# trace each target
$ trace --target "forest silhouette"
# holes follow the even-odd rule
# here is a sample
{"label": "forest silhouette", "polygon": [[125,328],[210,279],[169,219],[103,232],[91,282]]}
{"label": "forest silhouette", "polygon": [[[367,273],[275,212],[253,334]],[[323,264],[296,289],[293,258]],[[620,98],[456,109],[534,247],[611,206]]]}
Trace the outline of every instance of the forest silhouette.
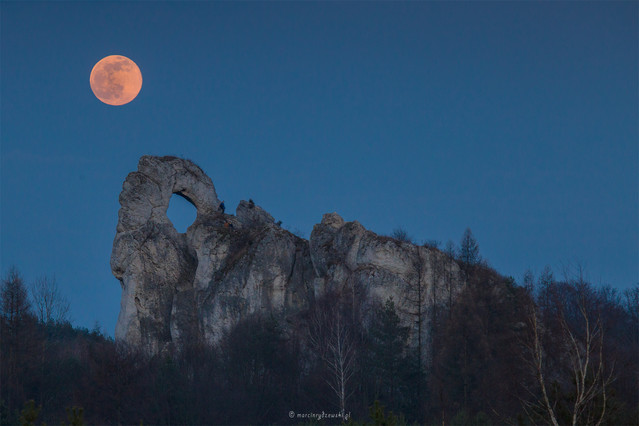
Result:
{"label": "forest silhouette", "polygon": [[[411,341],[409,328],[403,326],[392,298],[375,306],[373,318],[364,324],[351,294],[328,293],[300,315],[294,324],[283,324],[275,316],[248,316],[227,332],[217,345],[194,341],[180,349],[152,356],[105,335],[97,326],[92,330],[72,326],[68,320],[68,304],[52,279],[41,279],[29,286],[15,267],[2,280],[0,296],[0,424],[267,424],[338,423],[369,424],[637,424],[639,420],[639,285],[624,291],[588,283],[580,267],[558,280],[548,267],[537,277],[528,271],[521,282],[502,276],[481,259],[477,243],[468,229],[458,248],[450,243],[443,252],[461,263],[464,280],[449,292],[456,295],[443,301],[426,299],[425,308],[414,313],[414,326],[429,326],[427,341]],[[403,240],[410,238],[400,229],[390,237]]]}

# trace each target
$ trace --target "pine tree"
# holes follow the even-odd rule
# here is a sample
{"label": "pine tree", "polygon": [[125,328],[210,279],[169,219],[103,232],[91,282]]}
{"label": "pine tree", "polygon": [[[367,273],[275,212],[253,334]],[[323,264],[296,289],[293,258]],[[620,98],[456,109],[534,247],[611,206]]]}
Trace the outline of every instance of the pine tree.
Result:
{"label": "pine tree", "polygon": [[16,411],[23,401],[19,396],[23,394],[24,381],[20,379],[26,371],[34,342],[33,337],[33,323],[27,291],[22,278],[17,268],[11,267],[3,281],[0,288],[0,339],[1,343],[0,348],[0,399],[5,399],[9,412]]}
{"label": "pine tree", "polygon": [[473,235],[471,230],[467,228],[464,233],[460,245],[459,259],[466,265],[469,266],[473,266],[477,265],[481,262],[481,258],[479,254],[479,246]]}
{"label": "pine tree", "polygon": [[41,406],[36,407],[34,400],[28,400],[21,412],[19,417],[19,421],[22,426],[33,426],[37,420],[39,416],[40,412],[42,408]]}
{"label": "pine tree", "polygon": [[403,383],[407,375],[405,370],[407,365],[404,350],[407,343],[409,332],[408,328],[401,325],[394,303],[392,299],[387,300],[384,306],[377,309],[376,314],[371,324],[369,334],[371,342],[370,351],[373,374],[377,379],[377,396],[394,408],[400,407],[403,397],[402,393]]}

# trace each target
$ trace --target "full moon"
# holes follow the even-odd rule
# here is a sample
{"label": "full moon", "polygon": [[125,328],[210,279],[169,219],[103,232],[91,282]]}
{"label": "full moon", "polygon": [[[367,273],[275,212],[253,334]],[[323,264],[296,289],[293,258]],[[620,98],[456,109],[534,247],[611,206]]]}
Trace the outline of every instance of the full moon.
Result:
{"label": "full moon", "polygon": [[141,89],[142,83],[142,76],[139,68],[132,60],[124,56],[118,55],[111,55],[100,60],[93,68],[90,75],[90,85],[93,92],[97,98],[105,104],[117,106],[126,104],[130,102],[137,96]]}

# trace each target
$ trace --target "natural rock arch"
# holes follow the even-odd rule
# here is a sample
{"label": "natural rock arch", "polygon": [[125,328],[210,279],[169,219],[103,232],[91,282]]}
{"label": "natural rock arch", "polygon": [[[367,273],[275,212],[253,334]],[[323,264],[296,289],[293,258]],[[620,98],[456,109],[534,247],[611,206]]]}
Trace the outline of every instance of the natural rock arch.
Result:
{"label": "natural rock arch", "polygon": [[209,177],[197,166],[192,162],[174,157],[161,157],[143,156],[139,162],[137,171],[129,174],[124,183],[120,198],[121,208],[119,212],[118,232],[130,231],[141,227],[150,222],[164,224],[168,222],[166,214],[172,193],[179,194],[189,201],[197,208],[197,220],[216,213],[219,203],[214,185]]}
{"label": "natural rock arch", "polygon": [[[116,337],[147,347],[150,352],[157,352],[170,342],[185,334],[197,333],[196,316],[193,304],[193,284],[198,262],[196,252],[190,248],[185,235],[177,232],[166,214],[172,194],[180,194],[196,207],[196,222],[215,216],[219,202],[212,181],[200,168],[191,162],[174,157],[158,157],[144,156],[139,161],[138,170],[129,174],[124,183],[119,199],[121,205],[111,259],[111,267],[114,274],[121,282],[123,289],[121,308],[116,329]],[[186,305],[183,312],[176,310],[177,305]]]}
{"label": "natural rock arch", "polygon": [[191,201],[180,193],[174,193],[170,198],[169,206],[166,213],[170,221],[179,233],[186,233],[188,227],[194,223],[197,216],[197,209]]}

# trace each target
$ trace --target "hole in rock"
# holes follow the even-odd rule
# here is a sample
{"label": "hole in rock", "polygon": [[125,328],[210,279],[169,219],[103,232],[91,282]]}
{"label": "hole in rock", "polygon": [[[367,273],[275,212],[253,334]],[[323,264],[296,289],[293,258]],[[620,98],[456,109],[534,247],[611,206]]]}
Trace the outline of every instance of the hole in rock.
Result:
{"label": "hole in rock", "polygon": [[195,220],[197,215],[197,211],[194,205],[188,200],[179,194],[175,193],[171,197],[167,211],[167,216],[175,228],[180,233],[185,233],[187,229]]}

